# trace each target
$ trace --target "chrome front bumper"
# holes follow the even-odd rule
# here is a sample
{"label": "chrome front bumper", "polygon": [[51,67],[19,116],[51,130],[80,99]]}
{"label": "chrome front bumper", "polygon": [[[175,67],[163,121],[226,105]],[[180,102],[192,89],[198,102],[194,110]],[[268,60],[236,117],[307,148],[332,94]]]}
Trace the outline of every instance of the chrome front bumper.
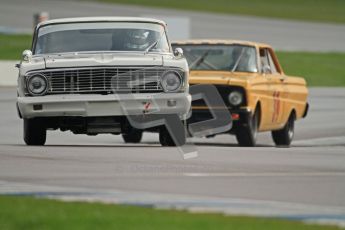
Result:
{"label": "chrome front bumper", "polygon": [[124,94],[110,95],[88,94],[74,94],[52,95],[32,97],[18,97],[17,102],[20,115],[23,118],[46,117],[73,116],[91,117],[100,116],[121,116],[147,114],[178,114],[183,119],[185,119],[190,110],[191,102],[191,95],[187,93],[169,93],[149,94],[142,93],[138,94]]}

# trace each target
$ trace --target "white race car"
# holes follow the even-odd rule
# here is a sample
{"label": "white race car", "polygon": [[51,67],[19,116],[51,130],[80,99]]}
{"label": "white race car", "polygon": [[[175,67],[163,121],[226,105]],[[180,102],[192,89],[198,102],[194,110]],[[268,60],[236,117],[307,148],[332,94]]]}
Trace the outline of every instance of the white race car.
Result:
{"label": "white race car", "polygon": [[185,141],[185,133],[179,133],[175,138],[161,121],[166,116],[176,116],[180,120],[184,121],[190,109],[191,99],[188,90],[188,66],[181,49],[177,49],[173,52],[166,33],[166,24],[162,21],[144,18],[112,17],[97,17],[95,18],[77,18],[52,20],[41,23],[36,27],[33,38],[32,49],[24,51],[21,63],[17,65],[19,69],[17,105],[19,116],[24,119],[24,140],[27,145],[45,145],[47,130],[69,130],[76,134],[96,135],[101,133],[122,134],[125,141],[133,143],[140,142],[144,130],[160,132],[160,143],[164,146],[184,145]]}

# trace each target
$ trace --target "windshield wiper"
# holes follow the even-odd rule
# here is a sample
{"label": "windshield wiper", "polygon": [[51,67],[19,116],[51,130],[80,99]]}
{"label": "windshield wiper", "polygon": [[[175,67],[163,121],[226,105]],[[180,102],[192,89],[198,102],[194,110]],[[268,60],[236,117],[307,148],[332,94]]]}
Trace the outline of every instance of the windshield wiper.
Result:
{"label": "windshield wiper", "polygon": [[211,50],[207,50],[205,53],[196,60],[190,65],[190,68],[193,68],[195,65],[197,68],[200,64],[204,62],[204,60],[208,55],[210,51]]}
{"label": "windshield wiper", "polygon": [[210,63],[206,60],[205,61],[205,56],[204,59],[199,63],[197,63],[197,66],[196,63],[198,59],[199,61],[200,57],[196,57],[196,56],[190,53],[186,52],[185,55],[186,56],[190,56],[194,59],[192,63],[189,67],[191,68],[195,66],[196,65],[196,67],[201,66],[199,65],[203,63],[211,69],[216,70],[217,70],[217,67]]}
{"label": "windshield wiper", "polygon": [[235,63],[235,64],[231,70],[231,72],[234,72],[237,68],[242,58],[244,51],[244,47],[243,49],[242,47],[241,52],[238,58]]}
{"label": "windshield wiper", "polygon": [[165,31],[163,31],[160,35],[158,39],[150,45],[148,46],[144,52],[144,54],[146,54],[150,52],[153,48],[157,46],[157,45],[160,41],[165,33]]}

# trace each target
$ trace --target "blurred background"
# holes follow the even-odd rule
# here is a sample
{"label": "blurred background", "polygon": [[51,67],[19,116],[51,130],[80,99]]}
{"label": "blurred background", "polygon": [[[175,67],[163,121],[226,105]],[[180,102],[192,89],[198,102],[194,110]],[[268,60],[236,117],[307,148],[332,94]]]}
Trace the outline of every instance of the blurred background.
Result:
{"label": "blurred background", "polygon": [[[31,36],[35,22],[42,20],[69,17],[98,16],[140,16],[157,18],[167,21],[169,28],[170,40],[176,40],[192,38],[214,38],[247,40],[268,43],[278,50],[278,55],[286,73],[293,75],[300,75],[306,77],[310,86],[336,86],[345,85],[345,79],[343,67],[345,63],[345,1],[339,0],[305,0],[301,1],[295,0],[249,0],[245,1],[237,0],[176,0],[172,1],[150,0],[50,0],[0,0],[0,60],[19,60],[22,50],[30,48]],[[14,84],[8,79],[0,79],[0,84]],[[1,71],[5,71],[7,65],[0,63]]]}

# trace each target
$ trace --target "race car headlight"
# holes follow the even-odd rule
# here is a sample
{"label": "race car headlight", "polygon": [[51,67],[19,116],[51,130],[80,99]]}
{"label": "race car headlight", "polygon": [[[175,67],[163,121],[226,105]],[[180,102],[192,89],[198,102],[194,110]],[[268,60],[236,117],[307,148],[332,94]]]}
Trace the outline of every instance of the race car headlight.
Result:
{"label": "race car headlight", "polygon": [[234,91],[230,93],[228,97],[229,102],[232,106],[236,106],[240,105],[243,101],[243,94],[241,92],[237,91]]}
{"label": "race car headlight", "polygon": [[42,95],[46,93],[48,87],[48,83],[47,79],[44,75],[38,74],[37,74],[30,76],[27,80],[27,86],[28,92],[32,95],[36,96],[37,95]]}
{"label": "race car headlight", "polygon": [[162,87],[165,92],[175,92],[179,90],[183,84],[182,79],[180,74],[174,71],[168,71],[163,75],[161,79],[161,83]]}

